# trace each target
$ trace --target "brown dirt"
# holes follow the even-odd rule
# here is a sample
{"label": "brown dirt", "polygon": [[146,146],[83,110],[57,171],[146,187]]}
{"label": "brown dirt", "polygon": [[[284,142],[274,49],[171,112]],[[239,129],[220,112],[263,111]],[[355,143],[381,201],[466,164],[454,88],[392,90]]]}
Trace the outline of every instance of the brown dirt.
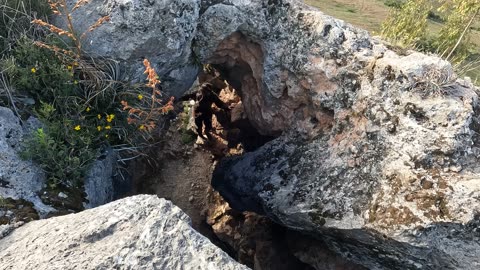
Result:
{"label": "brown dirt", "polygon": [[207,208],[207,199],[210,188],[210,179],[213,169],[213,163],[211,154],[203,150],[194,150],[188,153],[185,157],[173,158],[162,162],[161,168],[156,175],[146,180],[149,184],[151,193],[155,193],[160,197],[171,201],[185,212],[192,220],[192,224],[194,228],[199,230],[201,233],[205,233],[205,212]]}

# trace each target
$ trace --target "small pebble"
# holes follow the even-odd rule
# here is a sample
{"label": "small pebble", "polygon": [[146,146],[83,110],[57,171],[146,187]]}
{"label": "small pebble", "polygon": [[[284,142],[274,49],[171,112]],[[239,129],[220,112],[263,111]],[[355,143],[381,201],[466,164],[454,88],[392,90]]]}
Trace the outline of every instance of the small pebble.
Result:
{"label": "small pebble", "polygon": [[462,169],[462,167],[460,166],[452,166],[448,169],[450,169],[450,171],[457,173],[461,171]]}

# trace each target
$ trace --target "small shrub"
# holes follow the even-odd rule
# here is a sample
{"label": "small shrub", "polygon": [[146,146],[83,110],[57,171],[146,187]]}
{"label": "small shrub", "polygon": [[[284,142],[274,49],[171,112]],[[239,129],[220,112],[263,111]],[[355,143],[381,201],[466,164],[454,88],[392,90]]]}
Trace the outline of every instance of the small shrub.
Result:
{"label": "small shrub", "polygon": [[89,140],[88,136],[74,136],[66,138],[58,133],[63,127],[63,123],[57,122],[48,122],[47,133],[42,127],[33,133],[26,143],[26,150],[21,153],[22,158],[33,160],[43,169],[47,176],[49,188],[54,189],[59,187],[68,188],[80,188],[83,184],[83,180],[91,162],[96,156],[94,149],[90,148]]}
{"label": "small shrub", "polygon": [[17,43],[12,52],[11,57],[4,59],[0,62],[0,68],[5,71],[16,90],[22,93],[33,97],[37,100],[52,103],[58,98],[72,95],[74,89],[74,85],[76,80],[72,69],[65,65],[49,50],[36,46],[30,38],[22,37]]}
{"label": "small shrub", "polygon": [[429,0],[409,0],[404,4],[402,5],[400,9],[392,9],[389,16],[382,25],[382,36],[391,41],[401,46],[409,47],[413,47],[417,42],[425,37],[427,22],[427,17],[429,13],[433,8]]}
{"label": "small shrub", "polygon": [[192,106],[188,103],[190,102],[184,102],[183,110],[179,115],[180,120],[181,118],[181,124],[180,128],[181,134],[181,141],[182,143],[187,145],[192,143],[196,141],[197,135],[192,129],[191,124],[191,120],[193,120],[193,117],[192,112],[193,114]]}

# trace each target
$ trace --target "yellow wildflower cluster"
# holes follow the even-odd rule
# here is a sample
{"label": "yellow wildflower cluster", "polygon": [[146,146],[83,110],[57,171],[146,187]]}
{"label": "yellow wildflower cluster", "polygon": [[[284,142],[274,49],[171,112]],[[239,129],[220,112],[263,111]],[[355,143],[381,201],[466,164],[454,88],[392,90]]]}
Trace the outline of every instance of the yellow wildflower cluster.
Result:
{"label": "yellow wildflower cluster", "polygon": [[109,123],[111,123],[115,117],[115,115],[113,114],[109,114],[108,116],[107,114],[106,121]]}

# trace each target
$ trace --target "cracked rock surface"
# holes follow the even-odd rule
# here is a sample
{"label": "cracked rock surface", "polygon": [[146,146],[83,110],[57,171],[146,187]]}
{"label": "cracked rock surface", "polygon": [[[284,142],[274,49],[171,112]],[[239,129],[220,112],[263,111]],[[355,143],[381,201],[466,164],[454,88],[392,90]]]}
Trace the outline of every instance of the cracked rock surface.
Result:
{"label": "cracked rock surface", "polygon": [[120,200],[92,209],[86,210],[80,213],[31,222],[13,231],[0,241],[0,269],[151,269],[232,269],[239,270],[248,268],[236,262],[206,238],[191,228],[189,217],[170,202],[155,196],[141,195]]}

